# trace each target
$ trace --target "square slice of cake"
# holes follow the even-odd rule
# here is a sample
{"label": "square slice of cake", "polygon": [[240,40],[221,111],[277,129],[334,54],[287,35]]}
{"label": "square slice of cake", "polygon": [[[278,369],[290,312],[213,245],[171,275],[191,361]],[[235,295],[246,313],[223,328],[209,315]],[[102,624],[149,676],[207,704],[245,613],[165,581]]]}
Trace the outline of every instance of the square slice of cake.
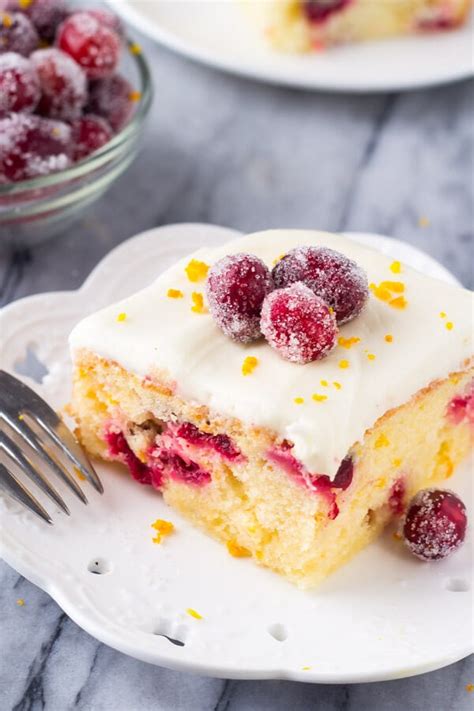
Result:
{"label": "square slice of cake", "polygon": [[[226,545],[231,555],[251,557],[303,587],[315,585],[374,539],[387,523],[401,515],[411,497],[422,488],[447,481],[472,444],[474,410],[472,313],[473,293],[431,278],[343,236],[311,231],[274,230],[245,236],[218,248],[202,249],[161,274],[150,287],[81,321],[69,337],[74,365],[72,408],[80,439],[91,456],[124,463],[137,482],[157,488],[169,505]],[[230,284],[231,301],[224,303],[222,278],[231,273],[235,264],[242,282]],[[323,264],[309,263],[312,254],[324,254]],[[238,310],[239,302],[249,308],[247,321]],[[304,337],[295,333],[299,323],[308,331]],[[341,264],[331,271],[335,253]]]}
{"label": "square slice of cake", "polygon": [[463,24],[467,18],[470,6],[469,0],[244,0],[248,12],[262,34],[275,49],[288,52],[298,52],[319,51],[327,47],[355,42],[387,38],[392,36],[443,31],[456,28]]}

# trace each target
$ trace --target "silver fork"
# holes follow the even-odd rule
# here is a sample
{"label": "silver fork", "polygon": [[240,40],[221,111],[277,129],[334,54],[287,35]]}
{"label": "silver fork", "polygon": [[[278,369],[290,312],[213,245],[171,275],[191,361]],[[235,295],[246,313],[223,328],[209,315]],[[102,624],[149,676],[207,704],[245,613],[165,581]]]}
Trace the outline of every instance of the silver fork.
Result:
{"label": "silver fork", "polygon": [[[53,523],[49,514],[12,470],[19,469],[65,513],[69,516],[70,512],[63,499],[48,479],[36,462],[44,464],[46,469],[58,476],[83,503],[87,505],[87,499],[77,481],[78,474],[88,480],[99,493],[103,493],[103,487],[98,476],[71,432],[54,410],[28,386],[5,371],[0,370],[0,487],[11,496],[49,524]],[[64,462],[64,455],[77,473],[71,472]]]}

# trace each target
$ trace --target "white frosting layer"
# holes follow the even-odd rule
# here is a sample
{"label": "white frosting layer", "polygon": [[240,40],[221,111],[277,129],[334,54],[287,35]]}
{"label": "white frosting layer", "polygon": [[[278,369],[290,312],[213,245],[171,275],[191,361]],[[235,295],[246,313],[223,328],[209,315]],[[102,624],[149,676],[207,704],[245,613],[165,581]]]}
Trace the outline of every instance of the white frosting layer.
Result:
{"label": "white frosting layer", "polygon": [[[192,257],[211,265],[227,253],[248,252],[258,255],[271,267],[277,257],[298,245],[325,245],[346,254],[366,270],[370,282],[379,283],[386,280],[404,282],[408,307],[399,311],[371,295],[362,315],[340,328],[343,338],[358,337],[362,341],[348,349],[338,346],[326,359],[305,365],[292,364],[284,360],[262,340],[246,346],[232,342],[217,328],[210,315],[192,312],[191,292],[204,292],[204,282],[190,283],[184,270],[191,257],[186,258],[165,272],[149,287],[129,298],[88,317],[77,325],[70,337],[71,350],[86,348],[142,376],[151,375],[156,369],[165,370],[176,384],[178,394],[228,416],[234,416],[248,423],[268,427],[294,442],[294,453],[311,472],[333,476],[347,451],[384,412],[405,402],[419,389],[457,369],[473,352],[472,331],[473,293],[427,277],[403,265],[400,275],[391,272],[392,260],[343,236],[303,230],[273,230],[242,237],[218,248],[198,250]],[[242,375],[242,364],[246,356],[256,356],[259,362],[257,368],[247,376]],[[174,299],[167,296],[168,289],[181,289],[185,298]],[[314,393],[328,396],[324,402],[316,402],[311,398]],[[350,361],[347,369],[340,368],[340,360]],[[127,314],[125,321],[116,321],[119,313]],[[304,404],[295,404],[295,398],[304,398]],[[451,331],[446,328],[448,321],[454,325]],[[394,340],[390,343],[384,339],[389,334]],[[333,385],[336,380],[342,386],[339,390]],[[375,355],[375,360],[369,360],[368,353]]]}

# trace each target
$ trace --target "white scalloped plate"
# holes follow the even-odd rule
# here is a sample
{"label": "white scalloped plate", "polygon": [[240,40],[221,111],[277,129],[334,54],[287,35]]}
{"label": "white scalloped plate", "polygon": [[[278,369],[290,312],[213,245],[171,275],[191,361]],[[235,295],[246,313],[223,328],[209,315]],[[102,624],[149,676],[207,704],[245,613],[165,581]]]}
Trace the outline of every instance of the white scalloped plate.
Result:
{"label": "white scalloped plate", "polygon": [[[192,528],[164,504],[157,493],[140,486],[116,466],[98,466],[106,491],[102,497],[87,487],[90,504],[86,507],[65,494],[73,512],[70,518],[54,511],[54,527],[47,526],[6,497],[0,497],[0,535],[2,555],[16,570],[49,593],[72,619],[97,639],[133,657],[164,666],[218,676],[241,678],[287,678],[317,682],[359,682],[407,676],[438,668],[473,652],[471,583],[472,539],[452,558],[434,565],[422,564],[408,556],[388,533],[315,591],[303,592],[248,560],[231,558],[224,547]],[[0,313],[2,339],[1,366],[13,372],[38,371],[37,358],[49,370],[40,385],[25,376],[56,408],[67,403],[71,382],[66,336],[74,324],[86,314],[149,283],[163,268],[203,244],[217,244],[237,234],[229,229],[200,225],[178,225],[154,229],[119,246],[99,265],[79,291],[36,295],[11,304]],[[441,279],[453,281],[453,277],[428,256],[399,241],[372,235],[352,236]],[[153,545],[151,523],[159,517],[173,521],[177,531],[160,545]],[[467,465],[449,482],[471,507],[470,479]],[[194,607],[204,618],[198,621],[185,612]],[[161,634],[184,643],[178,647]]]}
{"label": "white scalloped plate", "polygon": [[268,82],[310,89],[361,92],[406,90],[446,83],[473,76],[473,16],[464,27],[454,31],[396,38],[335,48],[322,54],[290,54],[273,51],[265,42],[238,0],[107,0],[124,19],[155,40],[193,59],[227,71]]}

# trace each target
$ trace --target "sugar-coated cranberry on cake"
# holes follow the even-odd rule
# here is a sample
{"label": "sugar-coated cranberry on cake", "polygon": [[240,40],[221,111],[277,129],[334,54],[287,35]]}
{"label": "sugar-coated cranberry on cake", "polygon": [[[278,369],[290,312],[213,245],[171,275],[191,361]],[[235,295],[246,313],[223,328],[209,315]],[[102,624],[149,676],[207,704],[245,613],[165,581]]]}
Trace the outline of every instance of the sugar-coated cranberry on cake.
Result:
{"label": "sugar-coated cranberry on cake", "polygon": [[417,33],[424,34],[455,29],[466,21],[470,7],[470,0],[268,0],[264,2],[257,0],[244,0],[243,4],[267,41],[277,50],[289,52],[301,52],[320,51],[328,47],[351,43]]}
{"label": "sugar-coated cranberry on cake", "polygon": [[309,231],[275,230],[246,236],[216,248],[204,248],[168,269],[148,288],[81,321],[70,336],[75,378],[71,406],[82,442],[91,455],[122,463],[138,483],[158,489],[168,504],[235,551],[305,587],[317,584],[378,536],[387,523],[396,519],[402,525],[407,549],[423,560],[438,560],[456,551],[465,536],[465,507],[449,489],[449,478],[472,446],[474,385],[473,346],[469,314],[473,307],[473,293],[426,277],[401,262],[340,235]]}

